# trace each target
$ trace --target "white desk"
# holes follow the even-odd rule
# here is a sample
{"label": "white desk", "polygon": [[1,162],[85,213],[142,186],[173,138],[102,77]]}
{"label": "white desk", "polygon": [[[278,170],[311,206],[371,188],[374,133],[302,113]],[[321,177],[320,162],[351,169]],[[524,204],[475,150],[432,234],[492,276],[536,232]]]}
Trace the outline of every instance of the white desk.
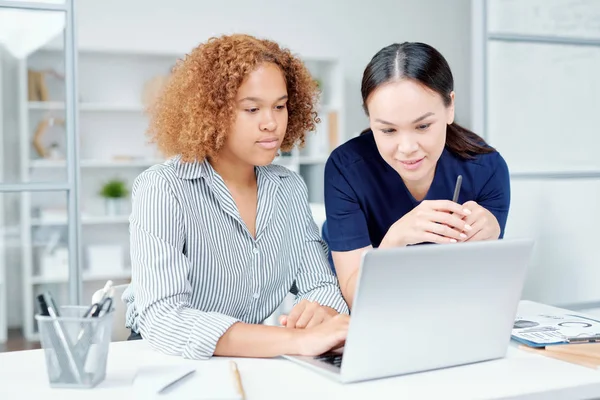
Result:
{"label": "white desk", "polygon": [[[511,345],[506,358],[493,361],[405,376],[347,385],[339,384],[283,359],[237,359],[248,400],[286,399],[358,399],[403,398],[452,399],[515,398],[524,399],[581,399],[600,398],[600,372],[586,368],[522,351]],[[49,399],[134,399],[132,380],[139,366],[195,363],[200,369],[209,367],[214,362],[222,362],[222,358],[199,362],[161,355],[149,349],[144,341],[111,343],[106,380],[92,390],[50,389],[47,383],[44,356],[42,350],[35,350],[0,354],[0,399],[38,398]],[[554,308],[522,301],[519,312],[524,313],[549,311]]]}

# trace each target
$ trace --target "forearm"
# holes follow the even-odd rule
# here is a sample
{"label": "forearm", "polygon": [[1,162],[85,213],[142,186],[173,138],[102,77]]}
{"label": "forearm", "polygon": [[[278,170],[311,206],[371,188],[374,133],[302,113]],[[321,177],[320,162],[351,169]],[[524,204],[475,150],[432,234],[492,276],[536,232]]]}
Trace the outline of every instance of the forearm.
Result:
{"label": "forearm", "polygon": [[352,309],[353,301],[356,288],[358,273],[358,267],[350,276],[342,286],[342,293],[345,300],[349,308]]}
{"label": "forearm", "polygon": [[332,272],[326,257],[326,249],[321,241],[316,236],[315,241],[307,243],[303,253],[300,270],[296,276],[296,284],[298,291],[296,300],[296,304],[303,300],[315,302],[322,306],[326,306],[331,308],[342,314],[349,314],[349,309],[341,292],[338,280]]}
{"label": "forearm", "polygon": [[401,237],[398,237],[397,233],[392,229],[395,225],[392,225],[380,243],[381,244],[377,247],[379,248],[383,248],[400,247],[406,246],[406,244]]}
{"label": "forearm", "polygon": [[373,247],[371,246],[367,246],[349,251],[337,252],[338,251],[331,252],[336,269],[342,294],[350,310],[352,307],[358,280],[362,257],[365,251],[367,251]]}
{"label": "forearm", "polygon": [[140,322],[139,326],[141,335],[155,349],[165,354],[182,356],[188,359],[207,359],[212,356],[219,338],[234,324],[239,320],[220,313],[204,312],[188,307],[185,302],[175,296],[171,302],[162,300],[155,303],[151,306],[140,308]]}
{"label": "forearm", "polygon": [[326,307],[337,313],[344,314],[349,314],[349,308],[338,283],[333,276],[333,282],[324,282],[317,286],[309,289],[305,292],[300,292],[297,297],[295,303],[296,304],[303,300],[315,302],[322,306]]}
{"label": "forearm", "polygon": [[265,358],[274,357],[286,354],[295,354],[298,352],[296,343],[298,333],[296,329],[290,329],[274,326],[258,325],[248,324],[239,322],[232,325],[218,341],[214,354],[220,356]]}

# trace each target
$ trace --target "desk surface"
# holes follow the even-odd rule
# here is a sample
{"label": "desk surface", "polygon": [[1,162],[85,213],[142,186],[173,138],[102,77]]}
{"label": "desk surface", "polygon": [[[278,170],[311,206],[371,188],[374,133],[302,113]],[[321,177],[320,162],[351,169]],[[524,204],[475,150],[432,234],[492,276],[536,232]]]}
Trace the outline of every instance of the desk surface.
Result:
{"label": "desk surface", "polygon": [[[345,385],[340,384],[291,362],[281,359],[237,359],[248,399],[323,399],[407,398],[458,398],[462,399],[483,398],[571,399],[580,398],[600,398],[600,372],[575,365],[518,350],[515,344],[510,345],[506,358],[498,360],[398,377]],[[222,362],[223,358],[214,358],[209,361],[193,361],[160,354],[151,350],[144,341],[111,343],[106,380],[92,390],[50,389],[48,385],[43,351],[39,350],[24,351],[0,354],[0,399],[31,397],[49,399],[122,399],[135,398],[132,385],[133,378],[140,367],[174,365],[194,363],[199,369],[208,368],[214,362]],[[519,313],[549,312],[556,309],[540,304],[524,301],[519,306]]]}

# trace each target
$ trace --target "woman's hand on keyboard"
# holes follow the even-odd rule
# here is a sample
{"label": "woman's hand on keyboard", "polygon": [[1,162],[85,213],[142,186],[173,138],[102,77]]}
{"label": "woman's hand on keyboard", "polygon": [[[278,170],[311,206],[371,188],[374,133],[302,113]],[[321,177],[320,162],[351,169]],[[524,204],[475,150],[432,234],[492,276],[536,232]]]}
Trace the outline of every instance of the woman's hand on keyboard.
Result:
{"label": "woman's hand on keyboard", "polygon": [[295,331],[295,347],[297,350],[295,355],[308,356],[316,356],[332,350],[335,350],[344,346],[347,334],[350,318],[347,314],[339,314],[334,317],[316,326],[304,329],[299,329]]}
{"label": "woman's hand on keyboard", "polygon": [[310,328],[320,324],[338,315],[337,311],[329,307],[320,305],[320,304],[306,300],[302,300],[290,311],[289,315],[282,315],[279,319],[280,324],[288,328],[295,328],[297,329]]}

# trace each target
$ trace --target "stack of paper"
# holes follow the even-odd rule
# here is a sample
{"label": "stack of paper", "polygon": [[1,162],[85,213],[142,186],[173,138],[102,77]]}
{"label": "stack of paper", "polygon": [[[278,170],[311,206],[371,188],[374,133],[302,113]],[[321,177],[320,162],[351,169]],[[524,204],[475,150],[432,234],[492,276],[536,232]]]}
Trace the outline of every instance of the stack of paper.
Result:
{"label": "stack of paper", "polygon": [[528,351],[595,369],[600,368],[600,321],[585,315],[577,314],[559,314],[553,315],[542,314],[538,315],[517,316],[512,333],[512,338],[522,343],[521,348]]}
{"label": "stack of paper", "polygon": [[521,316],[517,316],[512,333],[512,338],[531,347],[542,347],[572,343],[584,343],[596,341],[600,341],[600,321],[584,315],[568,314],[558,314],[554,315],[540,314],[539,315]]}
{"label": "stack of paper", "polygon": [[155,366],[141,368],[136,375],[133,385],[133,399],[155,399],[202,400],[206,399],[217,400],[242,400],[242,395],[238,392],[229,363],[222,361],[199,362],[192,365]]}

